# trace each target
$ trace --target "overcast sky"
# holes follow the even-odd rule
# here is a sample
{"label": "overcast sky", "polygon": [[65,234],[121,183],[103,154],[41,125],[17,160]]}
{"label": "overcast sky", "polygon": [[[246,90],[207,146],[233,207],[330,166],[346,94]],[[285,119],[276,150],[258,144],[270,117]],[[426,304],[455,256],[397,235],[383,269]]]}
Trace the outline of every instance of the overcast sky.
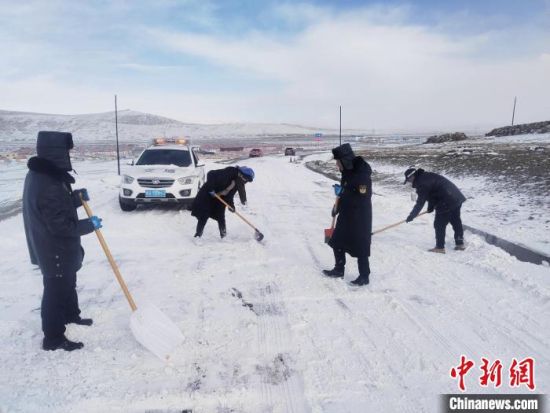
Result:
{"label": "overcast sky", "polygon": [[480,128],[510,123],[514,96],[519,96],[515,122],[550,120],[550,0],[517,0],[319,1],[297,2],[245,0],[228,0],[24,1],[0,0],[0,109],[69,114],[112,111],[114,93],[119,95],[119,108],[127,108],[197,123],[236,122],[262,122],[291,123],[323,127],[338,127],[338,105],[342,106],[344,128],[419,130]]}

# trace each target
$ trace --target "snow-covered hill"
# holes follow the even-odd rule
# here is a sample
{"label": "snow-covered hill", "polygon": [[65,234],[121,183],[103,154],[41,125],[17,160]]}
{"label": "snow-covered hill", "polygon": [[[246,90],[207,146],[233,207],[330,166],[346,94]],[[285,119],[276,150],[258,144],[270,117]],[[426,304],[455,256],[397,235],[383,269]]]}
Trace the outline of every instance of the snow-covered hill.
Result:
{"label": "snow-covered hill", "polygon": [[[155,136],[187,136],[193,139],[210,138],[245,138],[263,136],[308,135],[320,132],[327,134],[336,134],[337,130],[326,130],[303,126],[286,124],[249,123],[210,124],[210,125],[186,123],[156,115],[129,110],[122,110],[118,112],[119,131],[119,138],[121,142],[136,142],[149,140]],[[38,130],[56,130],[72,132],[81,141],[94,142],[113,139],[115,135],[115,112],[110,112],[94,114],[72,115],[63,115],[5,111],[0,111],[0,143],[34,141]],[[360,131],[345,131],[351,133]]]}

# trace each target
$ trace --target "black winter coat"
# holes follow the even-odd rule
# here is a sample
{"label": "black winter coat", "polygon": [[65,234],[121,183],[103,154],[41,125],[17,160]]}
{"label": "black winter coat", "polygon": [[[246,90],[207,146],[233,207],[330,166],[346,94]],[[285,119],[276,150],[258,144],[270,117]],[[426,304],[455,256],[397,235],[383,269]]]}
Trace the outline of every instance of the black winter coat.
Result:
{"label": "black winter coat", "polygon": [[71,185],[75,179],[63,169],[59,168],[54,161],[38,157],[32,157],[28,163],[29,171],[25,179],[23,195],[23,218],[28,247],[32,263],[39,266],[44,277],[62,277],[75,272],[81,268],[84,254],[81,244],[80,237],[94,231],[93,225],[89,219],[79,220],[76,209],[81,205],[81,200],[72,191]]}
{"label": "black winter coat", "polygon": [[370,166],[362,157],[356,156],[353,161],[353,169],[349,170],[344,170],[342,173],[341,185],[343,189],[339,199],[338,208],[338,216],[334,232],[329,242],[330,247],[337,249],[342,249],[353,257],[366,256],[370,256],[370,249],[372,226],[372,205],[371,201],[372,193],[372,186],[371,177],[372,171]]}
{"label": "black winter coat", "polygon": [[466,199],[459,189],[448,179],[438,174],[429,172],[419,169],[415,174],[413,185],[418,195],[416,203],[409,216],[409,217],[414,218],[420,213],[426,201],[428,202],[428,209],[430,212],[435,209],[436,213],[447,213],[459,207]]}
{"label": "black winter coat", "polygon": [[225,207],[220,201],[209,194],[212,190],[217,193],[230,205],[234,208],[234,195],[238,191],[241,203],[246,205],[247,197],[246,199],[245,182],[239,176],[239,170],[235,167],[228,167],[223,169],[210,171],[207,175],[207,180],[198,193],[192,205],[192,215],[198,218],[210,218],[218,220],[224,217],[225,211]]}

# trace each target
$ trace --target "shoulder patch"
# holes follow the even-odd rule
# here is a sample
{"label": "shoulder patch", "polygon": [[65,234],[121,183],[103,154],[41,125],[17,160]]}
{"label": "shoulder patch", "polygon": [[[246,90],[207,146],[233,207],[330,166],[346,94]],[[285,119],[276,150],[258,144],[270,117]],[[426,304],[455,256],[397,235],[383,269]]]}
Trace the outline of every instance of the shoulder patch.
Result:
{"label": "shoulder patch", "polygon": [[367,186],[365,185],[360,185],[359,188],[359,192],[362,194],[366,194],[367,192]]}

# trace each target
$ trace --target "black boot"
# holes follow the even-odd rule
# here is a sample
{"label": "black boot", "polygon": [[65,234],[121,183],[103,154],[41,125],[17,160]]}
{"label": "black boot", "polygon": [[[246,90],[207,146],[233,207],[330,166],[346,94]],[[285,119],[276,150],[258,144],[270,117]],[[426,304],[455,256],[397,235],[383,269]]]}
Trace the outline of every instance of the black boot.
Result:
{"label": "black boot", "polygon": [[199,218],[197,224],[196,228],[196,232],[194,236],[199,238],[203,235],[203,231],[205,227],[207,221],[207,217],[206,219],[202,218]]}
{"label": "black boot", "polygon": [[353,281],[350,282],[350,285],[357,286],[361,286],[370,284],[369,283],[369,276],[361,276],[361,274],[358,278]]}
{"label": "black boot", "polygon": [[335,267],[331,270],[324,270],[322,271],[324,275],[329,277],[336,278],[344,278],[344,272],[346,261],[345,252],[341,249],[334,249],[333,247],[333,251],[335,259]]}
{"label": "black boot", "polygon": [[79,342],[75,342],[68,340],[64,335],[61,339],[57,340],[51,340],[44,338],[42,346],[43,350],[56,350],[61,349],[66,351],[70,351],[77,350],[83,348],[83,343]]}
{"label": "black boot", "polygon": [[324,270],[322,271],[324,275],[329,277],[336,278],[343,278],[344,276],[344,269],[340,269],[336,267],[331,270]]}
{"label": "black boot", "polygon": [[369,257],[367,256],[358,256],[358,263],[359,277],[353,281],[350,282],[350,285],[355,286],[359,286],[368,285],[369,283],[370,268]]}
{"label": "black boot", "polygon": [[227,234],[226,229],[225,227],[221,227],[219,228],[220,236],[223,239],[226,235]]}
{"label": "black boot", "polygon": [[89,318],[83,318],[79,317],[76,319],[74,319],[67,322],[67,324],[74,324],[87,326],[91,326],[93,323],[93,319]]}

